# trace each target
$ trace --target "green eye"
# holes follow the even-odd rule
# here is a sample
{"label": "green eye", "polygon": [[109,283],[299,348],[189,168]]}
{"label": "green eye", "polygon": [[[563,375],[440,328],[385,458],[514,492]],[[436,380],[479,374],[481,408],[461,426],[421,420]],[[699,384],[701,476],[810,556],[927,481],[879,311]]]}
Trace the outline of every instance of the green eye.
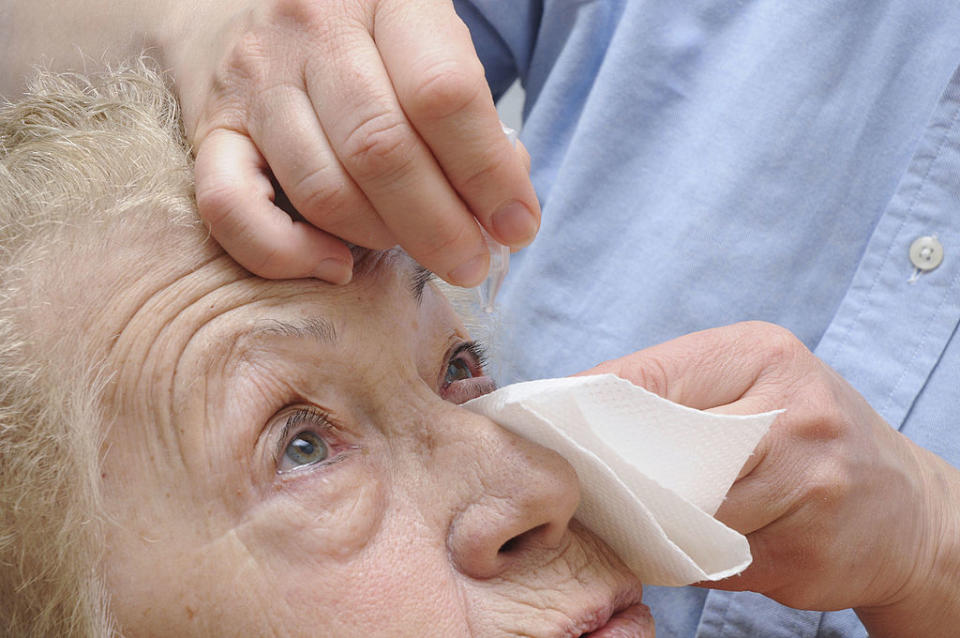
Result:
{"label": "green eye", "polygon": [[474,376],[472,371],[468,362],[460,358],[456,358],[448,363],[444,379],[444,385],[449,385],[455,382],[471,378]]}
{"label": "green eye", "polygon": [[327,459],[329,455],[329,449],[326,443],[316,433],[306,430],[297,434],[288,444],[280,461],[279,472],[286,472],[321,462]]}

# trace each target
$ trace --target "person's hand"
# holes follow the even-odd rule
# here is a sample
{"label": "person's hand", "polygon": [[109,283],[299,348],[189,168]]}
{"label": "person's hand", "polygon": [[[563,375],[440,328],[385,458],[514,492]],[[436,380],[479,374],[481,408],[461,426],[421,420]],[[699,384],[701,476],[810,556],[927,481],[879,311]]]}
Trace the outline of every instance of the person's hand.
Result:
{"label": "person's hand", "polygon": [[[468,31],[447,0],[243,0],[236,2],[185,3],[169,21],[160,44],[164,61],[170,64],[183,109],[186,132],[196,151],[196,193],[200,213],[217,241],[244,267],[270,279],[314,276],[336,283],[349,281],[352,270],[351,253],[344,241],[379,250],[399,243],[416,260],[452,284],[475,285],[483,279],[490,261],[477,221],[502,243],[518,249],[533,239],[539,224],[539,204],[528,176],[529,159],[522,147],[514,148],[505,138]],[[296,221],[273,204],[277,183],[305,221]]]}
{"label": "person's hand", "polygon": [[937,456],[918,447],[887,424],[853,388],[784,329],[764,323],[746,323],[692,334],[596,367],[584,374],[612,372],[682,405],[719,412],[745,414],[785,408],[743,470],[717,513],[718,519],[747,536],[755,561],[742,575],[704,586],[724,589],[757,591],[794,608],[827,610],[855,607],[874,635],[942,635],[944,624],[922,624],[960,612],[955,599],[960,587],[958,516],[960,473]]}

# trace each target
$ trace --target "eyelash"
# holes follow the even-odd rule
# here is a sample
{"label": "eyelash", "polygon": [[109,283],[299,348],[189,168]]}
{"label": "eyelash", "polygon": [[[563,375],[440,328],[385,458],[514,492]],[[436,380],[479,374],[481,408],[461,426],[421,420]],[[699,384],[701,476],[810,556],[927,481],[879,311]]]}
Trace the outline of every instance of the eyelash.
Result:
{"label": "eyelash", "polygon": [[468,364],[471,368],[478,376],[482,375],[487,363],[487,355],[486,348],[478,342],[474,341],[462,343],[455,347],[446,360],[446,365],[448,365],[456,360],[460,355],[469,354]]}
{"label": "eyelash", "polygon": [[481,371],[487,366],[487,352],[485,347],[481,343],[474,341],[463,344],[454,351],[454,355],[464,352],[469,352],[473,357],[476,365]]}

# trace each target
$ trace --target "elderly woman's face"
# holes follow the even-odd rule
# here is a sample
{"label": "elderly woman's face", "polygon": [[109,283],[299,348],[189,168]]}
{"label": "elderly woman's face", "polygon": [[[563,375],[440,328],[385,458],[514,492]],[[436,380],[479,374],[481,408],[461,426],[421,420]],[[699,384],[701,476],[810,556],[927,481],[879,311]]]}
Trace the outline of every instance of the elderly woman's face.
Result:
{"label": "elderly woman's face", "polygon": [[646,622],[639,607],[640,585],[598,539],[571,520],[579,498],[576,476],[565,460],[455,405],[490,389],[474,345],[442,296],[430,285],[421,287],[414,264],[398,253],[366,255],[352,284],[339,288],[313,281],[269,282],[251,277],[223,257],[151,285],[145,277],[121,295],[111,313],[124,319],[109,359],[116,370],[111,406],[118,416],[108,435],[104,481],[112,519],[105,562],[115,610],[128,636],[576,636],[599,629],[613,613],[628,609],[607,625],[639,636]]}

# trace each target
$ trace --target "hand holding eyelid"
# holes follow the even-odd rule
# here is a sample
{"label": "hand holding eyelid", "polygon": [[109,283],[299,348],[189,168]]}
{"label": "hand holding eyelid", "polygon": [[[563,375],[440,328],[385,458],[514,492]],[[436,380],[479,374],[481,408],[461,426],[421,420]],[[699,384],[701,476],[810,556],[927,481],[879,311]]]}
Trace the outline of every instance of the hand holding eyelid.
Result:
{"label": "hand holding eyelid", "polygon": [[[519,248],[533,239],[539,225],[539,205],[527,171],[525,150],[504,144],[495,108],[468,32],[448,1],[358,0],[354,3],[251,2],[249,7],[210,8],[183,24],[184,44],[170,55],[181,92],[186,130],[196,149],[197,206],[215,238],[242,266],[270,279],[314,276],[339,284],[352,277],[352,256],[343,241],[377,249],[400,245],[415,259],[450,283],[472,287],[484,279],[490,257],[477,224],[504,245]],[[273,176],[305,221],[295,221],[274,205]],[[225,24],[217,53],[210,54],[212,22]],[[247,15],[238,31],[234,15]]]}

